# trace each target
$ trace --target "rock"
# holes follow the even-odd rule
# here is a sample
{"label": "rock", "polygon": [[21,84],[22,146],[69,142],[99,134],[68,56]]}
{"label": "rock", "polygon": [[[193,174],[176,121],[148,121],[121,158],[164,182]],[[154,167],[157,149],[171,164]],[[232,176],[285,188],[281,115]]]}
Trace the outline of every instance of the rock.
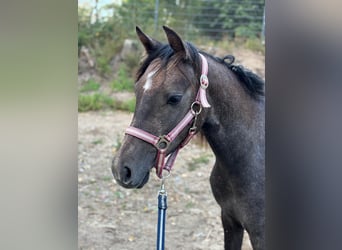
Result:
{"label": "rock", "polygon": [[90,54],[89,49],[83,46],[82,46],[80,50],[80,53],[78,63],[78,69],[79,73],[82,73],[88,71],[93,68],[94,68],[95,64],[93,59],[92,59]]}
{"label": "rock", "polygon": [[91,79],[94,79],[98,80],[99,78],[97,75],[95,67],[95,61],[92,57],[88,48],[82,46],[80,50],[80,53],[78,59],[78,83],[80,86]]}
{"label": "rock", "polygon": [[114,56],[113,57],[110,62],[110,66],[114,74],[118,71],[122,62],[128,59],[132,56],[132,54],[139,58],[141,57],[139,49],[138,41],[136,40],[129,39],[125,39],[123,45],[121,52],[117,54]]}
{"label": "rock", "polygon": [[129,39],[125,39],[124,42],[122,50],[120,54],[121,59],[123,60],[127,59],[128,56],[133,53],[138,53],[138,42],[135,40]]}

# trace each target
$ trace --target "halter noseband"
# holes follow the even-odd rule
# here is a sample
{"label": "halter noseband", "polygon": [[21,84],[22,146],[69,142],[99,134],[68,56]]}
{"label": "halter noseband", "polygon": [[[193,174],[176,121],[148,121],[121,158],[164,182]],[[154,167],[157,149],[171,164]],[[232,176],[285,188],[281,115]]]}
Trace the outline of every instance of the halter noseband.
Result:
{"label": "halter noseband", "polygon": [[[206,98],[206,90],[209,85],[208,76],[207,78],[208,70],[208,63],[205,57],[201,54],[199,54],[201,58],[202,64],[202,71],[200,79],[200,85],[195,101],[191,105],[190,109],[183,119],[167,134],[158,137],[147,132],[141,129],[137,128],[131,126],[126,129],[125,133],[140,139],[151,144],[157,148],[156,174],[159,178],[163,178],[162,173],[163,169],[164,169],[170,172],[179,150],[181,148],[185,146],[197,132],[196,122],[197,120],[197,116],[202,112],[202,107],[207,108],[211,107]],[[193,123],[186,138],[182,142],[176,149],[175,151],[171,153],[165,164],[166,152],[172,141],[181,133],[184,128],[193,121]]]}

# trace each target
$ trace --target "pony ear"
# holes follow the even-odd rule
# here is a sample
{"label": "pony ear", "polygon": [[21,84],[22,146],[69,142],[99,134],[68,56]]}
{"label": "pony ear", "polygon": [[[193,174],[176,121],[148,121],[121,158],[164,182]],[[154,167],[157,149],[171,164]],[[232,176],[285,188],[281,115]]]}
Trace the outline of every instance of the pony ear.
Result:
{"label": "pony ear", "polygon": [[148,54],[152,53],[155,50],[161,45],[161,43],[149,37],[148,35],[144,34],[138,26],[136,26],[136,32],[147,53]]}
{"label": "pony ear", "polygon": [[163,26],[163,28],[166,34],[169,44],[174,51],[176,53],[183,54],[183,57],[186,58],[188,57],[188,53],[186,47],[184,43],[180,37],[176,32],[169,28],[165,26]]}

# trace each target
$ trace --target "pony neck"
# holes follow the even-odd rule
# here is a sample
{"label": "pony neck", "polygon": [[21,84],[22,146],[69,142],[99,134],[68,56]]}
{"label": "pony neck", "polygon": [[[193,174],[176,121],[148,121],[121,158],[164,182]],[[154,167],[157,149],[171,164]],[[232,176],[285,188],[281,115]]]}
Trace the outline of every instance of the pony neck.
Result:
{"label": "pony neck", "polygon": [[216,156],[217,160],[233,165],[237,167],[237,163],[248,162],[252,165],[253,157],[257,160],[262,160],[257,155],[263,155],[263,152],[257,152],[263,150],[264,140],[264,100],[256,100],[249,95],[237,78],[234,73],[225,66],[207,57],[209,65],[209,72],[208,76],[210,84],[209,88],[207,89],[208,99],[212,107],[208,111],[202,127],[202,131]]}

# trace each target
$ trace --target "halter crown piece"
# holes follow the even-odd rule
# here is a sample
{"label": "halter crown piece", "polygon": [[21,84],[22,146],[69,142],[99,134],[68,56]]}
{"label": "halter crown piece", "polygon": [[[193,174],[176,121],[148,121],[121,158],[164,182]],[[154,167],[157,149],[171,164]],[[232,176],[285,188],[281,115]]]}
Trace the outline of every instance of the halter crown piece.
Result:
{"label": "halter crown piece", "polygon": [[[208,63],[205,57],[201,54],[199,54],[202,62],[202,71],[200,79],[200,86],[195,100],[192,104],[188,112],[185,116],[169,133],[165,135],[157,136],[151,134],[141,129],[129,126],[124,133],[135,137],[151,144],[157,148],[157,155],[155,169],[156,167],[156,174],[159,178],[163,178],[162,171],[164,169],[170,172],[180,148],[184,147],[198,131],[196,125],[197,117],[201,112],[202,108],[209,108],[211,107],[207,100],[206,94],[206,90],[209,85],[209,81],[207,76],[208,72]],[[176,149],[176,150],[169,155],[167,160],[165,164],[166,152],[170,144],[182,131],[189,123],[193,123],[190,129],[188,135],[183,141]]]}

